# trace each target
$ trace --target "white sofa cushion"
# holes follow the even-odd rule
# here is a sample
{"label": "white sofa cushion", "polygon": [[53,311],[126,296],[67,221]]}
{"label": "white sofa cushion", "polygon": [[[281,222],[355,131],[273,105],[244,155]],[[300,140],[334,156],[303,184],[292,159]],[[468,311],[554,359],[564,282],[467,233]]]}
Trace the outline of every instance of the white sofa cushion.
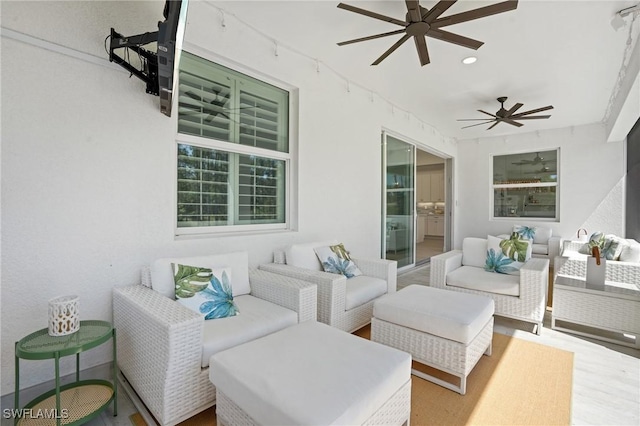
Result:
{"label": "white sofa cushion", "polygon": [[323,270],[322,266],[314,250],[317,247],[329,246],[339,244],[334,239],[333,241],[315,242],[289,245],[285,250],[285,254],[286,264],[307,269],[319,271]]}
{"label": "white sofa cushion", "polygon": [[411,285],[398,292],[384,296],[374,303],[373,315],[375,318],[423,332],[466,344],[470,343],[485,326],[494,313],[494,301],[489,297],[452,291],[419,285]]}
{"label": "white sofa cushion", "polygon": [[517,275],[511,275],[487,272],[480,268],[468,266],[462,266],[447,274],[446,279],[446,285],[473,290],[512,296],[519,296],[520,292],[520,277]]}
{"label": "white sofa cushion", "polygon": [[632,239],[627,239],[625,244],[619,257],[619,261],[628,262],[640,263],[640,243]]}
{"label": "white sofa cushion", "polygon": [[539,244],[546,245],[548,244],[548,240],[551,238],[552,234],[552,230],[551,228],[541,227],[535,227],[536,230],[534,235],[533,242],[535,244]]}
{"label": "white sofa cushion", "polygon": [[533,245],[532,243],[532,254],[548,255],[548,244],[538,244],[534,243]]}
{"label": "white sofa cushion", "polygon": [[487,250],[487,240],[485,239],[473,237],[467,237],[463,239],[462,252],[462,265],[483,268],[486,262]]}
{"label": "white sofa cushion", "polygon": [[155,260],[151,266],[152,289],[172,299],[175,299],[175,289],[174,274],[172,266],[173,263],[197,267],[203,267],[212,269],[229,267],[231,271],[232,280],[231,284],[234,297],[245,294],[249,294],[251,290],[249,281],[248,258],[246,251],[214,255],[190,257],[163,258]]}
{"label": "white sofa cushion", "polygon": [[362,275],[348,279],[346,285],[346,291],[345,310],[350,310],[374,299],[386,293],[387,291],[387,282],[384,280],[369,276]]}
{"label": "white sofa cushion", "polygon": [[213,384],[259,424],[272,425],[361,425],[410,379],[411,357],[408,353],[358,337],[321,323],[305,322],[265,337],[214,355],[210,363],[209,377]]}
{"label": "white sofa cushion", "polygon": [[211,356],[219,352],[253,340],[298,323],[298,317],[296,312],[250,295],[242,295],[233,299],[241,313],[237,316],[219,319],[212,321],[205,321],[203,331],[202,368],[207,367]]}

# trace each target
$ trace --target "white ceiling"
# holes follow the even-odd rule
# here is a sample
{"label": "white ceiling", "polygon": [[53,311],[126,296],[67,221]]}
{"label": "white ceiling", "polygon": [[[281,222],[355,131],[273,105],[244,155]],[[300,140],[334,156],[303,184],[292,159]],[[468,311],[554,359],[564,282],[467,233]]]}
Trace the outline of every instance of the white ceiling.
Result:
{"label": "white ceiling", "polygon": [[[338,42],[400,29],[398,26],[337,8],[338,1],[250,1],[238,0],[213,3],[228,14],[274,39],[279,45],[316,59],[353,84],[370,91],[434,127],[445,136],[463,139],[520,133],[600,122],[604,118],[625,57],[627,39],[631,36],[633,46],[638,38],[640,18],[632,15],[614,20],[617,11],[636,5],[638,0],[564,1],[521,0],[516,10],[447,27],[449,31],[486,43],[476,51],[427,37],[431,63],[421,68],[413,41],[409,40],[377,66],[369,66],[398,39],[399,35],[337,47]],[[491,130],[485,130],[490,125],[461,129],[472,122],[457,122],[458,118],[484,118],[478,108],[494,114],[499,109],[498,96],[507,96],[506,109],[518,102],[525,104],[518,113],[549,105],[554,106],[549,120],[527,120],[520,129],[502,122]],[[403,20],[407,11],[404,1],[365,1],[343,0],[348,4]],[[442,17],[499,2],[489,1],[463,0],[452,6]],[[463,65],[460,60],[471,55],[479,57],[475,64]],[[435,0],[422,0],[420,5],[429,9],[436,4]]]}

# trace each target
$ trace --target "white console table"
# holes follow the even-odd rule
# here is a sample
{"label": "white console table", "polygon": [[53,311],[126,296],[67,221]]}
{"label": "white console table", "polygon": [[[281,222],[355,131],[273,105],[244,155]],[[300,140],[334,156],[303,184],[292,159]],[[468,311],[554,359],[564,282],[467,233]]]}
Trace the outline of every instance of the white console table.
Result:
{"label": "white console table", "polygon": [[[564,331],[636,348],[640,348],[640,290],[635,284],[631,284],[606,281],[604,288],[593,288],[587,285],[584,277],[571,276],[559,274],[555,277],[553,288],[552,329]],[[585,326],[615,333],[615,337],[606,336],[611,333],[598,334],[587,331],[574,329],[564,325],[558,325],[557,321]]]}

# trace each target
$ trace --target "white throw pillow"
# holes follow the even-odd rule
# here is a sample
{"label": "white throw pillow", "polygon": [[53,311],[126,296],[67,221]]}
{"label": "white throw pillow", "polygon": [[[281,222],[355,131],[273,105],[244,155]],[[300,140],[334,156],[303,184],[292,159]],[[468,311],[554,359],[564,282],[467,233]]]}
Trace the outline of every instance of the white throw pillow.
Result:
{"label": "white throw pillow", "polygon": [[251,290],[249,280],[248,253],[243,251],[224,254],[190,257],[163,258],[155,260],[151,266],[152,288],[156,291],[172,299],[175,299],[175,285],[172,264],[180,264],[213,269],[227,267],[231,269],[234,281],[233,286],[233,296],[237,296],[245,294],[250,294]]}
{"label": "white throw pillow", "polygon": [[619,260],[625,262],[629,262],[640,263],[640,243],[634,240],[625,240],[628,242],[624,246],[621,253],[620,252]]}
{"label": "white throw pillow", "polygon": [[321,264],[314,250],[317,247],[329,246],[338,244],[338,242],[334,240],[335,241],[316,242],[297,244],[291,245],[285,249],[285,254],[286,264],[289,265],[311,270],[322,271],[323,269]]}
{"label": "white throw pillow", "polygon": [[487,247],[487,240],[485,239],[473,237],[467,237],[463,239],[462,252],[462,266],[472,266],[482,268],[484,268],[486,259]]}

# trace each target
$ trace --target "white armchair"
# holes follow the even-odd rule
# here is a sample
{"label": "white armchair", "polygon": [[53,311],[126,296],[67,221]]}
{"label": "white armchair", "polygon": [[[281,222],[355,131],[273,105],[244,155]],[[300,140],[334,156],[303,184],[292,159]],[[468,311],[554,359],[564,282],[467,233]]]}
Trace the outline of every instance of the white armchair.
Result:
{"label": "white armchair", "polygon": [[310,282],[317,285],[318,303],[318,321],[351,333],[371,322],[373,311],[373,304],[376,299],[386,294],[395,292],[397,280],[397,262],[381,259],[364,259],[351,257],[351,259],[361,271],[362,275],[348,279],[343,275],[324,272],[313,248],[335,244],[336,242],[294,244],[283,250],[275,250],[274,255],[274,263],[260,265],[259,269]]}
{"label": "white armchair", "polygon": [[483,268],[484,259],[486,255],[486,240],[477,238],[464,238],[463,243],[463,250],[454,250],[435,256],[431,257],[430,285],[434,287],[449,290],[481,295],[491,297],[495,303],[495,315],[507,317],[536,324],[536,334],[540,335],[545,310],[549,276],[549,259],[532,258],[525,263],[520,270],[520,275],[509,275],[486,272]]}
{"label": "white armchair", "polygon": [[[142,285],[113,288],[113,309],[114,325],[118,334],[118,363],[126,387],[130,386],[152,415],[161,425],[174,425],[215,404],[216,395],[215,388],[209,380],[209,357],[215,353],[304,321],[315,321],[317,305],[316,285],[310,283],[260,270],[249,270],[247,253],[240,252],[223,255],[176,259],[159,259],[152,267],[143,269]],[[170,267],[172,262],[193,266],[214,267],[230,267],[235,302],[241,313],[237,316],[205,321],[203,316],[175,301],[170,295],[172,276]],[[248,293],[237,295],[235,282],[241,288],[248,289]]]}

